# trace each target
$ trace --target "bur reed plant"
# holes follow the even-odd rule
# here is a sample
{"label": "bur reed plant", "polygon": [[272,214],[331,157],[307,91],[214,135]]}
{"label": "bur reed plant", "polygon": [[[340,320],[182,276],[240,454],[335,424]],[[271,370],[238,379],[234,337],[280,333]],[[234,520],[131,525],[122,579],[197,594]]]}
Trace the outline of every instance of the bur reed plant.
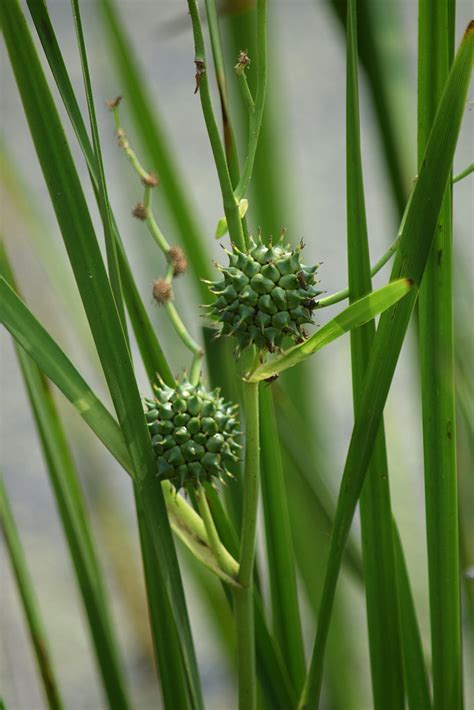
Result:
{"label": "bur reed plant", "polygon": [[[154,659],[164,708],[207,708],[182,574],[184,564],[192,576],[192,586],[211,607],[209,621],[223,636],[222,651],[234,671],[240,709],[354,707],[350,671],[340,661],[352,634],[334,595],[342,567],[365,594],[372,694],[364,707],[449,710],[463,707],[460,565],[469,565],[469,545],[459,546],[457,490],[455,394],[457,386],[453,328],[452,189],[473,171],[470,165],[453,179],[452,166],[471,76],[474,35],[471,22],[455,53],[453,0],[419,3],[418,171],[407,191],[400,154],[400,140],[390,119],[383,58],[378,53],[374,5],[368,0],[329,3],[344,26],[346,43],[346,160],[347,278],[336,293],[323,294],[324,265],[306,263],[304,243],[275,220],[286,200],[274,175],[278,170],[267,86],[275,49],[269,24],[274,3],[261,0],[231,19],[226,35],[214,0],[187,2],[194,47],[189,46],[196,98],[200,103],[221,193],[222,214],[215,215],[215,235],[225,246],[220,263],[212,262],[204,234],[112,0],[99,0],[111,54],[122,80],[123,94],[106,101],[117,144],[135,179],[130,210],[155,247],[157,270],[149,298],[182,346],[180,358],[170,362],[134,273],[111,206],[96,112],[105,102],[94,96],[79,0],[70,0],[88,113],[81,110],[44,0],[26,2],[55,85],[54,96],[19,0],[6,0],[0,7],[2,31],[29,128],[113,407],[112,414],[23,299],[4,245],[1,250],[0,317],[12,337],[83,605],[106,707],[137,707],[128,685],[95,536],[70,443],[70,427],[56,403],[51,383],[60,391],[131,479]],[[425,656],[402,540],[391,505],[384,407],[413,314],[418,322],[423,426],[426,522],[432,650],[430,663]],[[320,472],[317,412],[310,404],[309,367],[317,351],[350,333],[354,424],[336,501]],[[383,256],[373,265],[369,253],[359,115],[359,63],[366,69],[401,227]],[[38,600],[5,486],[1,485],[0,510],[5,538],[48,708],[66,707],[41,617],[52,614],[44,599]],[[103,235],[96,230],[55,100],[59,94],[87,168]],[[20,180],[4,151],[5,187],[36,232],[39,219],[21,199]],[[31,236],[47,274],[58,288],[68,288],[42,233]],[[178,294],[185,279],[192,281],[200,301],[183,311]],[[374,291],[371,279],[393,258],[389,283]],[[361,552],[350,527],[360,504]],[[140,359],[149,382],[144,392],[135,373]],[[122,101],[133,118],[133,129],[122,121]],[[261,530],[265,533],[265,554],[255,555]],[[335,317],[325,317],[327,306],[339,306]],[[71,314],[71,322],[80,334],[80,318]],[[301,580],[311,612],[302,603]],[[235,116],[241,116],[244,130],[236,130]],[[330,625],[339,632],[331,644]],[[176,553],[177,540],[188,557]],[[464,423],[472,436],[469,414]]]}

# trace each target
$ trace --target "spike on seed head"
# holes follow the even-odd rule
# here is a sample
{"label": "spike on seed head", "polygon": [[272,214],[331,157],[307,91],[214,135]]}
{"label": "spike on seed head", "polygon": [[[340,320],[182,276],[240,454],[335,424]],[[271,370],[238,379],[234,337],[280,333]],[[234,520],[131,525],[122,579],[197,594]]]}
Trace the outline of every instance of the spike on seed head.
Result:
{"label": "spike on seed head", "polygon": [[164,305],[172,299],[173,295],[172,288],[170,283],[164,279],[158,279],[153,282],[153,297],[155,301],[158,305]]}

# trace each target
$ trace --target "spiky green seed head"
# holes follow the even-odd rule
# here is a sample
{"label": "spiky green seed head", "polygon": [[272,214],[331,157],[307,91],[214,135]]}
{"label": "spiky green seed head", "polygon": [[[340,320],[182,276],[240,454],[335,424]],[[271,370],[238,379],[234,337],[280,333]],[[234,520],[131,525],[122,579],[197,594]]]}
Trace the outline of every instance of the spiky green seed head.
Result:
{"label": "spiky green seed head", "polygon": [[218,479],[224,481],[226,476],[231,476],[229,469],[233,462],[238,461],[240,451],[237,410],[237,406],[225,403],[218,390],[208,391],[203,384],[193,385],[184,376],[174,389],[160,381],[155,387],[155,399],[143,399],[145,415],[156,459],[157,476],[162,480],[169,480],[177,490],[184,488],[192,488],[207,481],[213,483]]}
{"label": "spiky green seed head", "polygon": [[212,306],[211,315],[223,324],[221,335],[233,335],[237,339],[239,350],[253,344],[259,348],[273,351],[281,346],[287,336],[295,342],[300,342],[307,336],[303,325],[313,323],[312,312],[316,304],[316,297],[322,292],[317,290],[315,277],[317,266],[306,266],[301,261],[302,242],[294,249],[284,244],[282,236],[276,244],[265,245],[260,238],[250,240],[250,249],[245,253],[235,247],[232,253],[228,253],[230,264],[226,267],[218,266],[223,276],[222,280],[210,284],[210,291],[218,297]]}

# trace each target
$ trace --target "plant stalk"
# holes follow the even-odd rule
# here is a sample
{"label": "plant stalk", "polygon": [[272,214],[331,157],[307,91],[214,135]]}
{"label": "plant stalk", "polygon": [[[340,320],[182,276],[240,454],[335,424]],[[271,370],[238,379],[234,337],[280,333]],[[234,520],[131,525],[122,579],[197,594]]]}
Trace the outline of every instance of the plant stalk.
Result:
{"label": "plant stalk", "polygon": [[50,710],[60,710],[64,708],[55,676],[45,635],[32,580],[27,565],[23,549],[5,488],[0,476],[0,519],[19,594],[21,599],[40,674],[42,679],[45,696]]}
{"label": "plant stalk", "polygon": [[[428,557],[433,677],[433,710],[460,710],[463,704],[458,513],[454,376],[453,293],[452,252],[452,187],[448,185],[436,225],[434,240],[420,290],[419,305],[420,360],[421,368],[426,522]],[[453,57],[454,21],[454,0],[419,0],[418,157],[420,167]]]}
{"label": "plant stalk", "polygon": [[214,113],[210,94],[204,41],[199,11],[196,0],[187,0],[192,23],[195,49],[196,81],[196,90],[199,94],[205,122],[215,162],[223,199],[224,210],[231,239],[240,249],[245,250],[245,241],[239,209],[239,200],[235,197],[225,153],[220,136],[218,127]]}
{"label": "plant stalk", "polygon": [[253,572],[255,556],[260,468],[259,416],[258,393],[258,384],[243,382],[243,401],[246,420],[246,437],[243,517],[238,580],[243,589],[234,591],[235,617],[237,644],[239,691],[239,710],[256,710],[256,698],[255,636],[253,602]]}
{"label": "plant stalk", "polygon": [[[266,0],[257,0],[257,84],[255,101],[252,111],[249,111],[248,146],[247,155],[239,182],[234,193],[238,203],[245,195],[252,176],[264,111],[267,83],[267,61],[266,18],[267,4]],[[246,77],[240,80],[244,83],[244,94],[247,104],[251,106],[249,102],[250,97],[245,90]]]}

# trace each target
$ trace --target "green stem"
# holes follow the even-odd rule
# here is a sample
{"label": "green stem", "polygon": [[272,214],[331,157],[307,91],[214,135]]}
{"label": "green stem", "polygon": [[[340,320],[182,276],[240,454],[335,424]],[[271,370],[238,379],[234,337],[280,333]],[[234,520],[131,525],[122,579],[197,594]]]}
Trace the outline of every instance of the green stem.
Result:
{"label": "green stem", "polygon": [[131,147],[127,136],[120,123],[118,107],[114,107],[113,112],[117,138],[120,146],[129,159],[134,169],[137,173],[142,181],[145,182],[149,180],[150,176],[149,172],[144,169],[137,157],[136,153]]}
{"label": "green stem", "polygon": [[[166,312],[173,327],[185,346],[197,357],[202,358],[204,353],[201,347],[192,337],[187,329],[178,313],[176,308],[172,300],[169,300],[165,305]],[[173,266],[171,263],[167,269],[165,280],[169,283],[171,283],[173,278]]]}
{"label": "green stem", "polygon": [[[405,703],[399,623],[395,560],[393,545],[389,474],[383,420],[375,441],[374,449],[359,500],[365,584],[366,607],[373,700],[374,710],[404,710]],[[360,135],[357,20],[357,0],[348,0],[347,11],[346,129],[346,196],[348,279],[351,303],[372,291],[369,248]],[[350,332],[354,416],[359,418],[364,382],[376,330],[375,320]]]}
{"label": "green stem", "polygon": [[98,182],[98,204],[103,226],[109,276],[113,295],[125,335],[128,340],[122,288],[116,241],[113,229],[111,211],[108,196],[107,185],[102,157],[91,82],[79,3],[79,0],[71,0],[72,9],[76,30],[76,34],[81,63],[89,117]]}
{"label": "green stem", "polygon": [[[454,371],[452,229],[452,187],[448,185],[434,231],[434,239],[419,294],[419,321],[426,523],[430,603],[433,689],[433,706],[435,710],[463,708],[459,548]],[[418,65],[418,160],[420,167],[424,164],[424,151],[432,129],[452,61],[454,30],[454,0],[419,0]]]}
{"label": "green stem", "polygon": [[192,385],[196,386],[199,382],[201,376],[202,364],[202,356],[203,358],[202,352],[195,354],[193,358],[191,363],[189,380]]}
{"label": "green stem", "polygon": [[280,645],[284,661],[294,686],[299,690],[303,685],[305,674],[305,666],[302,630],[299,610],[293,539],[288,507],[287,490],[280,446],[280,437],[276,420],[272,388],[262,387],[259,393],[261,453],[261,477],[262,497],[271,599],[272,619],[276,637]]}
{"label": "green stem", "polygon": [[212,105],[209,87],[204,40],[199,12],[196,0],[188,0],[188,7],[191,18],[194,38],[196,71],[196,88],[199,93],[205,122],[215,162],[223,199],[224,210],[231,239],[240,249],[245,250],[245,242],[239,208],[239,200],[235,197],[227,163]]}
{"label": "green stem", "polygon": [[258,384],[243,381],[243,403],[246,421],[246,437],[244,494],[239,579],[243,586],[248,586],[252,578],[255,549],[260,467],[259,407],[258,402]]}
{"label": "green stem", "polygon": [[170,320],[176,332],[184,344],[193,354],[203,356],[203,351],[201,347],[192,337],[189,333],[179,315],[173,302],[170,301],[164,305]]}
{"label": "green stem", "polygon": [[234,613],[237,643],[237,665],[239,696],[239,710],[256,710],[256,674],[254,606],[252,590],[250,588],[233,590]]}
{"label": "green stem", "polygon": [[[191,380],[195,385],[199,380],[203,351],[201,347],[192,337],[180,317],[172,300],[165,303],[165,310],[174,329],[183,343],[194,355],[191,367]],[[153,214],[151,195],[152,185],[145,185],[143,203],[145,214],[145,221],[152,236],[163,253],[167,255],[170,250],[170,246],[159,227]],[[131,147],[121,126],[119,117],[118,104],[113,109],[114,120],[120,140],[120,144],[130,159],[135,170],[142,179],[149,179],[149,175],[144,169]],[[168,264],[165,280],[171,283],[174,275],[174,269],[173,264]]]}
{"label": "green stem", "polygon": [[[342,301],[348,299],[350,295],[350,289],[346,288],[331,295],[321,299],[317,303],[317,309],[324,308]],[[400,242],[400,236],[398,236],[392,243],[387,251],[372,268],[370,272],[371,276],[376,275],[396,252]]]}
{"label": "green stem", "polygon": [[245,71],[243,71],[238,73],[239,83],[242,95],[249,112],[251,117],[255,112],[255,103],[251,92],[248,83]]}
{"label": "green stem", "polygon": [[159,227],[156,221],[151,204],[151,189],[147,185],[144,192],[144,205],[146,213],[146,223],[150,233],[161,250],[165,255],[169,252],[170,246]]}
{"label": "green stem", "polygon": [[234,595],[238,653],[239,699],[239,710],[256,710],[256,700],[255,635],[253,613],[253,572],[255,555],[259,486],[260,470],[258,384],[243,382],[243,400],[246,422],[246,439],[243,517],[241,539],[240,562],[238,580],[242,586],[242,590],[235,590]]}
{"label": "green stem", "polygon": [[44,690],[50,710],[61,710],[64,706],[60,696],[53,670],[42,623],[34,591],[34,586],[27,567],[24,553],[6,491],[0,477],[0,517],[6,544],[12,565],[19,594],[21,599],[36,657],[37,664],[42,678]]}
{"label": "green stem", "polygon": [[452,180],[452,184],[454,184],[460,181],[471,174],[474,170],[474,163],[471,163],[468,167],[455,176]]}
{"label": "green stem", "polygon": [[[252,175],[263,116],[266,95],[267,77],[266,12],[267,6],[266,0],[258,0],[257,6],[257,85],[255,103],[252,111],[249,115],[249,124],[248,151],[241,177],[238,185],[234,193],[238,203],[245,195]],[[245,92],[245,86],[241,80],[240,84]]]}
{"label": "green stem", "polygon": [[235,576],[238,570],[234,560],[229,554],[223,545],[219,537],[209,506],[205,489],[200,485],[196,492],[196,498],[198,505],[200,514],[204,523],[210,546],[222,570],[231,577]]}
{"label": "green stem", "polygon": [[[411,202],[413,194],[413,188],[407,201],[396,238],[384,254],[371,269],[370,273],[371,277],[375,276],[397,251],[405,225],[408,212]],[[347,288],[319,300],[317,304],[317,309],[332,305],[350,297],[350,290]]]}
{"label": "green stem", "polygon": [[205,5],[214,63],[217,87],[218,87],[221,109],[224,143],[224,147],[230,176],[233,185],[238,183],[240,171],[238,157],[233,129],[231,122],[224,61],[215,0],[205,0]]}

